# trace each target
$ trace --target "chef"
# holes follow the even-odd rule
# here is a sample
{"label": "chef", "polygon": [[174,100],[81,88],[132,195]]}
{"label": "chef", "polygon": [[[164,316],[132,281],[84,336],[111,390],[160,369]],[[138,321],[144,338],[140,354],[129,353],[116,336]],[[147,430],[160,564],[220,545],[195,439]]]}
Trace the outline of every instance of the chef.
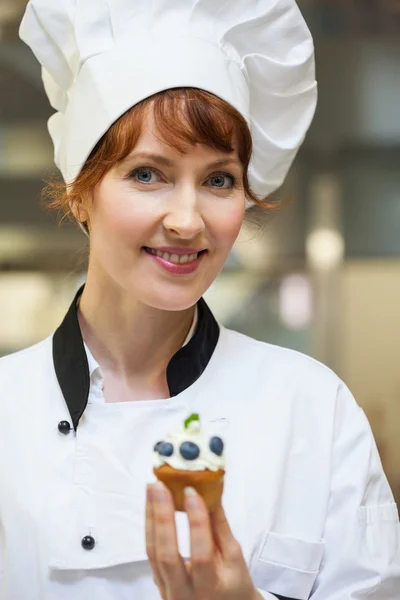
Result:
{"label": "chef", "polygon": [[[49,122],[56,162],[65,180],[64,189],[51,188],[52,206],[74,219],[89,237],[90,256],[86,283],[77,293],[61,325],[47,340],[0,360],[0,599],[5,600],[234,600],[398,600],[400,596],[400,531],[398,514],[367,419],[342,381],[330,370],[309,357],[246,337],[219,325],[202,297],[223,267],[245,217],[247,205],[272,206],[267,197],[281,184],[311,122],[316,102],[313,43],[294,0],[30,0],[19,33],[41,62],[45,90],[55,111]],[[225,440],[226,472],[222,504],[209,516],[201,497],[188,487],[184,512],[175,513],[169,490],[154,481],[152,467],[153,445],[192,413],[199,413],[204,430]]]}

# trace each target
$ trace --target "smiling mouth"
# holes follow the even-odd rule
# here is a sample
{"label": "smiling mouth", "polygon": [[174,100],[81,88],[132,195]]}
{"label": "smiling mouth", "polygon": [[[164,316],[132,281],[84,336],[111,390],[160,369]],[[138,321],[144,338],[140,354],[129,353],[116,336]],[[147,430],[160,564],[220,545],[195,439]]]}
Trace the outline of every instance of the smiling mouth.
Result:
{"label": "smiling mouth", "polygon": [[153,249],[148,247],[144,247],[144,249],[147,253],[152,255],[157,256],[169,262],[176,264],[184,264],[193,262],[197,260],[200,256],[206,252],[206,249],[199,252],[190,254],[184,254],[180,255],[161,251]]}

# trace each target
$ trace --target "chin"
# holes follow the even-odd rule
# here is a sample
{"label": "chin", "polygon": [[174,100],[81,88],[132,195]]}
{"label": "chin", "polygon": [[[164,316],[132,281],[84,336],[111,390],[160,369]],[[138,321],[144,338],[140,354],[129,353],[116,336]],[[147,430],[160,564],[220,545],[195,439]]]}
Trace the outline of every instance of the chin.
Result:
{"label": "chin", "polygon": [[145,304],[159,310],[166,311],[177,312],[186,310],[190,308],[196,304],[202,295],[194,295],[182,294],[180,297],[175,294],[171,294],[169,295],[159,296],[155,296],[148,298]]}
{"label": "chin", "polygon": [[176,312],[186,310],[194,306],[205,292],[207,288],[196,286],[181,286],[169,286],[163,287],[162,285],[161,289],[141,290],[140,300],[143,304],[159,310]]}

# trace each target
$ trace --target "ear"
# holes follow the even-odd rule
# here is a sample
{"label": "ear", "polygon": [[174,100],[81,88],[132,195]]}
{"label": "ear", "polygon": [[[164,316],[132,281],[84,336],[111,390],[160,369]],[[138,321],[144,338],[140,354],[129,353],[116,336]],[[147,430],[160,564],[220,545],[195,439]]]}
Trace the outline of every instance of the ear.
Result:
{"label": "ear", "polygon": [[89,224],[90,219],[89,218],[89,213],[88,209],[87,204],[83,199],[81,202],[70,202],[69,205],[71,213],[74,218],[78,223],[84,224]]}

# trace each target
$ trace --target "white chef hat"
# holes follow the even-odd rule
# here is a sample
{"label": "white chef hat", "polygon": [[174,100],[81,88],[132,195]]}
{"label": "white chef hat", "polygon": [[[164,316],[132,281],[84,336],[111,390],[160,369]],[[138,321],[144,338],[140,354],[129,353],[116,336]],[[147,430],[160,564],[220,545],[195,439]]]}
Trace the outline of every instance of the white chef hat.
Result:
{"label": "white chef hat", "polygon": [[313,44],[311,35],[294,0],[29,0],[20,28],[20,36],[31,48],[42,66],[43,82],[52,107],[57,111],[49,120],[49,129],[55,148],[55,161],[67,183],[73,182],[96,144],[113,123],[133,105],[158,92],[175,87],[196,87],[212,93],[234,106],[249,123],[253,142],[253,155],[249,170],[249,182],[254,193],[264,198],[281,185],[311,122],[315,110],[317,93]]}

